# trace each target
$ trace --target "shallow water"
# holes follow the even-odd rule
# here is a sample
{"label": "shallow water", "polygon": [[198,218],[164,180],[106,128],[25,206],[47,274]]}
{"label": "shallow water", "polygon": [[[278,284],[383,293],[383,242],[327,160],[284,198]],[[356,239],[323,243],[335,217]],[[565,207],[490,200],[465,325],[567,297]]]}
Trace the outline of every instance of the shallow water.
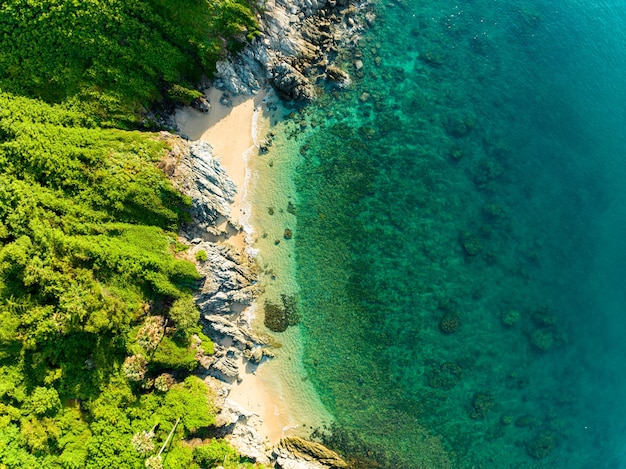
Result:
{"label": "shallow water", "polygon": [[[327,91],[319,103],[278,124],[296,173],[293,197],[297,221],[294,238],[305,369],[338,424],[330,443],[370,467],[487,468],[626,467],[626,288],[626,131],[626,4],[615,1],[588,2],[415,0],[377,4],[377,21],[361,43],[365,73],[346,91]],[[346,56],[344,66],[353,73],[353,57]]]}

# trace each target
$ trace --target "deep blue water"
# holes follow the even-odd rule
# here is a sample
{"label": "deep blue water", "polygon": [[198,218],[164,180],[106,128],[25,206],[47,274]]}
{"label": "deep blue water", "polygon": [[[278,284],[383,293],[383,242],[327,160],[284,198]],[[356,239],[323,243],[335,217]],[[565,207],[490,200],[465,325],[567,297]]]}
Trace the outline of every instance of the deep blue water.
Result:
{"label": "deep blue water", "polygon": [[[376,6],[377,21],[361,42],[364,72],[347,91],[328,92],[319,103],[295,117],[316,122],[318,128],[300,141],[305,157],[298,176],[299,194],[297,248],[307,370],[338,424],[329,442],[359,461],[358,467],[523,467],[626,468],[626,2],[467,0],[381,2]],[[353,57],[345,57],[344,67],[353,72]]]}

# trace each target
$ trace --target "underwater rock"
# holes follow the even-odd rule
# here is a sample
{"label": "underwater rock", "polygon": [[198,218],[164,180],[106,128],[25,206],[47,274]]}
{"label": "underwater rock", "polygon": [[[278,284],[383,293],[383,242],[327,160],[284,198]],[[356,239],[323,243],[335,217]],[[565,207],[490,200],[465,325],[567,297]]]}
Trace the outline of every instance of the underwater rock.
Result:
{"label": "underwater rock", "polygon": [[550,432],[545,431],[537,435],[531,439],[526,443],[526,449],[529,455],[536,459],[542,459],[549,455],[553,449],[555,445],[555,440],[554,435]]}
{"label": "underwater rock", "polygon": [[553,332],[549,330],[543,329],[538,329],[531,333],[530,338],[530,343],[535,349],[543,352],[547,351],[553,347],[555,343],[555,337]]}
{"label": "underwater rock", "polygon": [[281,297],[281,305],[267,301],[265,302],[264,313],[264,323],[267,328],[275,332],[282,332],[286,330],[288,326],[296,325],[299,321],[299,315],[297,311],[297,301],[295,296],[288,296],[283,294]]}
{"label": "underwater rock", "polygon": [[329,449],[322,444],[305,440],[299,437],[291,436],[282,439],[273,451],[277,466],[284,469],[292,468],[313,469],[323,468],[338,469],[349,468],[348,464],[335,452]]}
{"label": "underwater rock", "polygon": [[506,214],[504,209],[501,205],[493,203],[495,204],[488,204],[483,207],[482,210],[483,215],[488,219],[492,220],[496,220],[501,218]]}
{"label": "underwater rock", "polygon": [[446,120],[444,124],[444,128],[447,134],[453,137],[457,138],[461,138],[466,136],[472,131],[476,124],[475,117],[470,115],[461,116],[457,115],[450,115]]}
{"label": "underwater rock", "polygon": [[492,159],[483,158],[473,167],[471,178],[478,189],[485,189],[489,188],[491,183],[497,179],[502,174],[503,170],[502,166],[496,161]]}
{"label": "underwater rock", "polygon": [[466,255],[471,257],[476,256],[483,250],[482,244],[476,235],[466,231],[461,233],[459,237],[459,241],[463,250]]}
{"label": "underwater rock", "polygon": [[447,334],[453,333],[457,330],[460,325],[460,317],[456,312],[452,311],[446,311],[442,317],[439,323],[439,327],[441,331]]}
{"label": "underwater rock", "polygon": [[459,162],[465,155],[464,149],[458,146],[453,146],[455,147],[450,148],[448,155],[453,162]]}
{"label": "underwater rock", "polygon": [[518,323],[521,319],[521,316],[519,312],[515,310],[509,310],[502,315],[501,320],[502,324],[507,327],[511,327]]}
{"label": "underwater rock", "polygon": [[434,51],[425,51],[419,55],[419,60],[430,66],[435,67],[441,67],[444,62],[442,55]]}
{"label": "underwater rock", "polygon": [[519,428],[523,428],[535,426],[538,422],[537,418],[530,414],[524,414],[515,419],[515,426]]}
{"label": "underwater rock", "polygon": [[454,363],[447,362],[440,364],[436,364],[426,371],[425,376],[430,387],[448,390],[452,389],[459,382],[462,377],[462,370],[460,366]]}
{"label": "underwater rock", "polygon": [[490,393],[482,392],[475,392],[472,398],[472,409],[470,413],[470,418],[475,419],[483,418],[491,409],[493,405],[493,397]]}
{"label": "underwater rock", "polygon": [[286,211],[291,214],[294,215],[298,214],[297,213],[296,207],[294,203],[290,201],[288,201],[288,203]]}
{"label": "underwater rock", "polygon": [[344,87],[348,85],[350,81],[350,77],[349,74],[338,67],[333,65],[331,65],[326,68],[326,76],[329,81],[334,82],[338,84],[342,87]]}
{"label": "underwater rock", "polygon": [[533,312],[532,312],[531,316],[533,320],[537,325],[541,327],[546,326],[554,326],[556,323],[556,318],[554,314],[550,313],[548,308],[544,306],[540,308]]}

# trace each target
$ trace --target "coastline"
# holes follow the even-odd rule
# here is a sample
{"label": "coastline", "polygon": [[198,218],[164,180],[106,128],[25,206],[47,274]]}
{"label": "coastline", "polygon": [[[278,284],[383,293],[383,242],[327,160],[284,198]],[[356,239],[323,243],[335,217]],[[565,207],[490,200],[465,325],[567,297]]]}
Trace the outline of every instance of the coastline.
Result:
{"label": "coastline", "polygon": [[218,228],[227,233],[226,241],[239,250],[245,249],[244,235],[238,228],[245,225],[247,218],[247,203],[245,199],[247,166],[248,153],[256,151],[253,120],[255,120],[255,114],[262,112],[260,105],[265,96],[265,92],[261,91],[252,97],[237,96],[225,98],[223,91],[216,88],[209,88],[205,93],[207,101],[211,104],[211,109],[207,114],[188,107],[177,109],[174,119],[181,134],[193,141],[201,140],[210,144],[213,149],[213,153],[237,188],[231,207],[230,219],[236,222],[234,226],[227,226],[228,222],[225,218]]}
{"label": "coastline", "polygon": [[[279,180],[291,179],[291,173],[283,175],[280,160],[272,175],[259,174],[268,163],[259,158],[259,143],[270,130],[270,108],[276,110],[276,99],[272,92],[261,91],[252,96],[232,96],[216,88],[210,88],[205,93],[212,109],[206,114],[189,107],[179,109],[174,116],[180,134],[193,141],[206,141],[213,149],[213,154],[235,185],[237,190],[230,207],[230,218],[221,216],[218,229],[222,233],[214,242],[227,244],[243,255],[256,258],[262,272],[259,280],[261,293],[250,306],[236,305],[237,323],[250,328],[254,334],[267,340],[268,333],[255,313],[265,298],[277,296],[275,278],[290,279],[290,293],[296,293],[293,248],[285,242],[278,246],[266,239],[267,224],[277,223],[267,213],[265,193],[272,197],[285,191],[274,191]],[[229,439],[241,451],[258,457],[261,452],[268,452],[286,436],[308,437],[313,430],[332,422],[332,417],[323,406],[302,368],[302,351],[298,329],[291,328],[280,334],[269,334],[274,358],[261,360],[257,364],[244,354],[236,359],[237,379],[231,381],[225,392],[225,406],[231,414],[234,408],[242,415],[250,415],[245,419],[246,435],[243,439],[239,431]],[[284,285],[279,281],[279,290],[284,292]],[[282,230],[274,226],[273,232]],[[278,257],[275,248],[280,248]]]}
{"label": "coastline", "polygon": [[304,367],[303,329],[291,322],[271,333],[264,323],[265,314],[254,314],[258,310],[276,306],[284,317],[298,298],[295,244],[292,233],[297,237],[296,214],[298,202],[294,174],[303,154],[292,136],[307,126],[285,121],[281,103],[291,101],[307,103],[315,99],[322,81],[335,90],[350,86],[351,80],[345,63],[336,62],[342,50],[356,49],[363,31],[372,24],[374,15],[363,21],[368,1],[353,6],[347,2],[314,1],[306,4],[276,0],[267,4],[261,19],[262,34],[240,53],[217,64],[217,73],[200,106],[177,109],[173,125],[190,143],[194,184],[194,223],[184,235],[191,248],[188,253],[190,260],[202,251],[210,252],[208,262],[197,262],[198,270],[207,280],[195,298],[204,318],[205,330],[216,343],[216,353],[202,363],[207,382],[211,383],[217,394],[218,422],[226,436],[241,454],[261,463],[275,463],[276,467],[311,469],[323,467],[348,467],[339,455],[317,443],[306,441],[315,432],[329,427],[335,419],[324,406]]}

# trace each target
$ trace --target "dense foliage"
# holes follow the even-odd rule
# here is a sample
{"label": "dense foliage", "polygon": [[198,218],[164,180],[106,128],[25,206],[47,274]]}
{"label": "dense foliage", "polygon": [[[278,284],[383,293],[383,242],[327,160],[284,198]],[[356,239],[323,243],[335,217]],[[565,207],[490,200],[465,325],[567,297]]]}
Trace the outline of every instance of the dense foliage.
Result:
{"label": "dense foliage", "polygon": [[188,100],[190,90],[203,73],[210,74],[217,60],[229,50],[236,49],[258,32],[255,14],[245,0],[92,0],[80,1],[58,0],[7,0],[0,3],[0,88],[10,92],[44,99],[49,102],[63,102],[86,109],[107,125],[133,125],[145,107],[165,96],[177,100]]}
{"label": "dense foliage", "polygon": [[177,192],[157,166],[167,148],[153,135],[119,129],[138,126],[147,107],[161,101],[187,103],[200,94],[192,88],[202,74],[209,74],[216,60],[257,33],[255,16],[245,0],[193,0],[184,2],[157,0],[9,0],[0,2],[0,468],[206,468],[221,464],[227,468],[248,467],[224,441],[210,438],[215,416],[211,391],[194,373],[198,352],[211,353],[213,345],[198,326],[199,313],[191,295],[199,277],[193,264],[176,258],[180,245],[175,239],[179,224],[185,218],[188,201]]}
{"label": "dense foliage", "polygon": [[[195,356],[198,340],[204,339],[203,349],[210,351],[212,346],[197,325],[199,315],[188,289],[199,279],[193,264],[174,258],[175,232],[186,203],[154,164],[163,156],[164,146],[149,135],[94,128],[86,115],[1,93],[0,97],[0,314],[0,463],[7,467],[137,467],[162,444],[178,418],[177,441],[215,423],[209,389],[190,373],[197,365]],[[165,467],[176,467],[171,459]]]}

